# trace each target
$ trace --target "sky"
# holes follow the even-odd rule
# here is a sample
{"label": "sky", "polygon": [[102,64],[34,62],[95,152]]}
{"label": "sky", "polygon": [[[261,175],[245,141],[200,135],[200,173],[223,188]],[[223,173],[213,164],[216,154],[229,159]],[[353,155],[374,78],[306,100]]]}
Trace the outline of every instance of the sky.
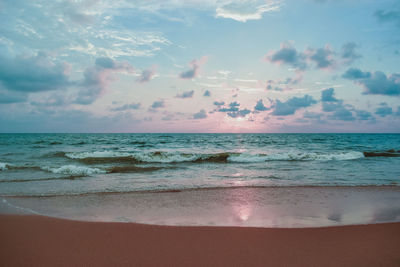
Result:
{"label": "sky", "polygon": [[118,0],[114,1],[88,0],[0,0],[0,132],[234,132],[274,133],[279,132],[400,132],[400,1],[396,0],[189,0],[138,1]]}

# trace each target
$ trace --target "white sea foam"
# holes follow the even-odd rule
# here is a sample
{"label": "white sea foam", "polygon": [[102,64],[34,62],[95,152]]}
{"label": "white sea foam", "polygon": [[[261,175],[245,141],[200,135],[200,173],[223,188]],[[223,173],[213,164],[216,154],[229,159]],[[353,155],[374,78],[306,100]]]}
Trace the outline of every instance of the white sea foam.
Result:
{"label": "white sea foam", "polygon": [[[318,161],[339,160],[352,160],[364,157],[363,153],[355,151],[331,153],[330,154],[313,152],[300,152],[293,151],[289,152],[281,153],[261,154],[241,153],[226,153],[230,156],[227,159],[228,162],[244,163],[256,163],[270,161],[293,161],[297,160],[300,161],[310,161],[314,160]],[[97,151],[93,152],[89,152],[67,153],[66,156],[72,159],[99,158],[131,157],[141,162],[156,163],[170,163],[189,162],[199,160],[207,161],[208,158],[212,158],[223,154],[225,153],[215,154],[203,154],[174,152],[157,152],[137,153],[133,153],[109,151]]]}
{"label": "white sea foam", "polygon": [[11,164],[0,162],[0,171],[4,171],[8,169],[11,165]]}
{"label": "white sea foam", "polygon": [[89,175],[102,173],[106,173],[106,171],[98,168],[91,168],[82,166],[70,165],[65,165],[58,168],[52,168],[48,167],[42,168],[45,170],[53,173],[60,174],[65,174],[75,176],[82,175],[86,176]]}
{"label": "white sea foam", "polygon": [[293,161],[297,160],[300,161],[310,161],[314,160],[318,161],[341,160],[352,160],[362,158],[364,157],[363,153],[354,151],[349,152],[344,152],[329,154],[322,154],[313,152],[305,153],[287,152],[289,153],[278,153],[265,155],[261,154],[250,154],[244,153],[236,155],[231,155],[227,160],[231,162],[244,163],[255,163],[267,161],[278,161],[282,160]]}
{"label": "white sea foam", "polygon": [[80,152],[66,153],[65,156],[72,159],[76,159],[93,158],[106,158],[111,157],[109,158],[116,157],[125,157],[132,156],[132,154],[123,152],[107,151],[96,151],[92,152]]}
{"label": "white sea foam", "polygon": [[201,155],[189,154],[177,153],[167,152],[163,152],[161,153],[140,153],[134,154],[134,157],[138,160],[143,162],[156,163],[169,163],[188,162],[193,161],[199,159]]}

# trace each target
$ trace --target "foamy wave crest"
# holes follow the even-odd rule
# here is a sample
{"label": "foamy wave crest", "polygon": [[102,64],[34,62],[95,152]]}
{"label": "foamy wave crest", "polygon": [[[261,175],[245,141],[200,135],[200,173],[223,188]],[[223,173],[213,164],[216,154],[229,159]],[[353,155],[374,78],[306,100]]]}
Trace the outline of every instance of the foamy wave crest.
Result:
{"label": "foamy wave crest", "polygon": [[189,162],[196,161],[200,156],[201,155],[191,154],[180,153],[166,152],[151,152],[153,153],[149,153],[135,154],[134,156],[138,161],[152,163],[170,163]]}
{"label": "foamy wave crest", "polygon": [[365,157],[362,152],[350,151],[352,152],[345,152],[330,154],[322,154],[314,152],[304,153],[289,152],[287,153],[265,154],[248,154],[244,153],[235,155],[229,155],[228,161],[232,162],[243,163],[255,163],[269,161],[310,161],[314,160],[318,161],[341,160],[352,160],[357,159]]}
{"label": "foamy wave crest", "polygon": [[11,166],[11,164],[0,162],[0,171],[4,171],[10,168]]}
{"label": "foamy wave crest", "polygon": [[91,168],[82,166],[70,165],[65,165],[58,168],[54,168],[46,167],[42,169],[56,174],[65,174],[73,176],[86,176],[94,174],[105,173],[107,172],[98,168]]}
{"label": "foamy wave crest", "polygon": [[123,157],[128,157],[133,155],[131,154],[122,152],[108,151],[96,151],[92,152],[82,152],[66,153],[65,156],[72,159],[76,159],[95,158],[104,158]]}
{"label": "foamy wave crest", "polygon": [[228,152],[209,154],[188,153],[176,152],[165,152],[161,151],[142,153],[144,152],[129,153],[125,153],[110,151],[103,151],[99,152],[66,153],[66,156],[72,159],[76,159],[86,164],[119,163],[130,163],[134,164],[139,163],[181,163],[185,162],[200,163],[210,162],[219,163],[225,163],[229,162],[236,163],[257,163],[269,161],[310,161],[314,160],[318,161],[341,160],[352,160],[365,157],[363,153],[354,151],[326,154],[314,152],[290,152],[280,153],[262,154],[240,153]]}

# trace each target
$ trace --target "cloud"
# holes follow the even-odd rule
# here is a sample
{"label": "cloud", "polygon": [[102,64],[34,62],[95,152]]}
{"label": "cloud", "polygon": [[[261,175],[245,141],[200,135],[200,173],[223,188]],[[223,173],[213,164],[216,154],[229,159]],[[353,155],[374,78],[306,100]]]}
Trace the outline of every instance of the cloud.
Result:
{"label": "cloud", "polygon": [[46,97],[41,97],[39,101],[32,101],[31,100],[30,105],[38,107],[41,109],[45,109],[49,107],[55,107],[57,108],[65,106],[71,103],[71,99],[62,94],[56,93]]}
{"label": "cloud", "polygon": [[[352,42],[345,43],[342,47],[340,53],[335,52],[328,44],[321,48],[308,48],[302,52],[296,49],[291,42],[282,42],[279,50],[272,50],[268,52],[265,58],[269,62],[288,65],[296,69],[301,74],[305,70],[311,67],[318,69],[331,69],[334,67],[341,66],[338,64],[349,64],[361,57],[356,51],[357,45]],[[302,78],[300,74],[299,81]]]}
{"label": "cloud", "polygon": [[239,110],[234,112],[228,112],[227,115],[233,118],[244,117],[251,113],[251,111],[247,109],[241,109],[243,110]]}
{"label": "cloud", "polygon": [[227,18],[235,20],[241,22],[245,22],[249,20],[257,20],[261,19],[264,13],[276,11],[280,9],[282,5],[282,1],[278,0],[244,0],[242,1],[228,1],[228,3],[221,5],[216,8],[216,17]]}
{"label": "cloud", "polygon": [[177,93],[176,98],[186,99],[184,98],[192,98],[194,94],[194,90],[190,90],[192,91],[187,91],[180,93],[182,94],[178,94]]}
{"label": "cloud", "polygon": [[292,89],[291,85],[295,85],[301,82],[303,78],[303,76],[302,71],[297,71],[296,70],[294,78],[290,77],[283,80],[279,79],[271,80],[267,80],[266,85],[266,90],[272,90],[279,91],[290,90]]}
{"label": "cloud", "polygon": [[272,115],[279,116],[285,116],[294,114],[298,109],[308,107],[318,102],[309,95],[306,95],[302,97],[294,97],[289,99],[285,102],[281,102],[280,100],[276,100],[275,108],[273,112],[272,111]]}
{"label": "cloud", "polygon": [[111,108],[112,111],[119,111],[134,110],[139,109],[141,107],[141,103],[133,103],[129,104],[126,104],[122,106]]}
{"label": "cloud", "polygon": [[70,85],[68,73],[69,67],[66,63],[55,62],[49,59],[45,53],[39,53],[35,56],[27,57],[18,56],[20,57],[10,58],[0,56],[0,83],[8,90],[28,93],[63,89]]}
{"label": "cloud", "polygon": [[[228,106],[229,107],[221,107],[216,111],[221,112],[235,112],[239,111],[239,107],[240,105],[236,100],[235,102],[231,102]],[[214,103],[215,105],[215,102]]]}
{"label": "cloud", "polygon": [[356,52],[357,44],[353,42],[348,42],[343,45],[341,51],[341,56],[345,61],[345,62],[349,64],[362,57],[361,55]]}
{"label": "cloud", "polygon": [[338,110],[343,108],[343,101],[338,99],[334,97],[334,88],[329,88],[322,91],[321,94],[322,110],[325,112],[330,112]]}
{"label": "cloud", "polygon": [[339,107],[341,108],[336,109],[336,110],[332,115],[328,116],[329,119],[345,121],[354,121],[355,119],[355,118],[352,113],[352,112],[348,110],[348,109],[343,106]]}
{"label": "cloud", "polygon": [[113,73],[124,72],[133,72],[133,67],[127,62],[121,62],[105,57],[97,58],[94,66],[86,69],[84,73],[84,78],[80,85],[81,88],[75,101],[75,103],[85,105],[93,103],[104,91],[110,82],[116,79],[113,75]]}
{"label": "cloud", "polygon": [[362,110],[355,110],[356,114],[358,120],[369,120],[374,119],[374,118],[370,112]]}
{"label": "cloud", "polygon": [[180,78],[185,79],[192,79],[198,76],[200,66],[204,65],[207,61],[208,57],[204,56],[199,60],[197,60],[195,59],[189,63],[190,67],[190,69],[180,73],[179,76]]}
{"label": "cloud", "polygon": [[193,114],[193,119],[202,119],[207,118],[207,115],[205,110],[203,109],[202,109],[197,113]]}
{"label": "cloud", "polygon": [[399,105],[395,114],[396,116],[400,116],[400,107]]}
{"label": "cloud", "polygon": [[210,97],[211,96],[211,92],[208,90],[206,90],[203,95],[205,97]]}
{"label": "cloud", "polygon": [[246,109],[240,109],[240,103],[239,103],[236,101],[232,102],[228,104],[230,105],[224,106],[224,102],[214,102],[214,104],[218,104],[218,108],[214,111],[220,112],[223,112],[227,114],[229,116],[233,118],[244,117],[251,113],[251,111],[245,108]]}
{"label": "cloud", "polygon": [[155,75],[155,71],[153,70],[143,70],[140,77],[137,79],[137,83],[138,82],[142,83],[150,81]]}
{"label": "cloud", "polygon": [[354,80],[368,78],[372,77],[370,72],[364,72],[359,69],[355,68],[349,68],[342,76],[342,77],[347,79]]}
{"label": "cloud", "polygon": [[10,104],[23,102],[27,101],[28,95],[23,92],[13,91],[5,89],[0,83],[0,104]]}
{"label": "cloud", "polygon": [[330,88],[323,90],[321,93],[321,101],[324,102],[338,102],[339,100],[334,97],[334,88]]}
{"label": "cloud", "polygon": [[113,57],[153,56],[164,47],[171,44],[160,32],[152,31],[137,31],[129,27],[122,27],[114,17],[120,17],[124,11],[139,5],[130,1],[98,1],[94,0],[82,1],[59,1],[43,0],[38,2],[22,1],[1,1],[2,22],[0,28],[3,38],[11,41],[9,47],[14,51],[30,51],[47,50],[54,51],[61,50],[67,57],[84,56],[98,57],[102,56]]}
{"label": "cloud", "polygon": [[152,105],[151,106],[152,109],[156,109],[165,107],[165,103],[164,100],[159,100],[161,101],[154,101]]}
{"label": "cloud", "polygon": [[306,69],[307,65],[305,59],[306,61],[306,57],[303,53],[299,52],[293,47],[291,43],[285,42],[280,44],[282,45],[278,51],[271,51],[267,54],[266,59],[267,60],[273,63],[284,64],[286,64],[298,69],[302,70]]}
{"label": "cloud", "polygon": [[337,102],[322,102],[322,110],[325,112],[331,112],[342,108],[343,106],[343,101],[341,100]]}
{"label": "cloud", "polygon": [[314,112],[310,112],[306,111],[303,115],[303,118],[307,119],[316,120],[320,122],[322,122],[322,120],[323,114]]}
{"label": "cloud", "polygon": [[214,101],[214,103],[213,104],[217,106],[222,106],[226,103],[223,101]]}
{"label": "cloud", "polygon": [[393,22],[400,26],[400,11],[398,10],[385,11],[381,10],[377,10],[374,15],[375,15],[380,22]]}
{"label": "cloud", "polygon": [[262,100],[260,100],[262,99],[258,100],[254,108],[255,111],[266,111],[271,109],[269,108],[264,105]]}
{"label": "cloud", "polygon": [[319,69],[326,69],[332,67],[335,63],[334,59],[333,58],[334,53],[332,49],[328,46],[323,47],[325,48],[310,49],[306,50],[306,54],[308,59],[316,63],[316,67]]}
{"label": "cloud", "polygon": [[391,107],[387,106],[387,103],[381,103],[380,106],[382,107],[377,108],[375,112],[375,114],[381,117],[387,117],[385,116],[389,115],[393,114],[393,111]]}
{"label": "cloud", "polygon": [[353,68],[346,71],[341,77],[352,80],[364,87],[364,94],[382,95],[395,96],[400,95],[400,74],[394,73],[390,76],[386,76],[386,74],[380,71],[375,71],[374,73],[368,72],[364,72],[358,69]]}

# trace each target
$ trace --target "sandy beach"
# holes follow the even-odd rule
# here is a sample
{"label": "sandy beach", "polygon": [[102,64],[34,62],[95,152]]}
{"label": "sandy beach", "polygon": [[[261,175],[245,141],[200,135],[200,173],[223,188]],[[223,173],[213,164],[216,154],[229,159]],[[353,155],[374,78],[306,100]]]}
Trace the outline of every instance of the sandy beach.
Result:
{"label": "sandy beach", "polygon": [[18,215],[0,215],[0,234],[1,238],[0,265],[5,266],[400,266],[400,223],[393,223],[317,228],[302,228],[294,229],[272,228],[224,227],[206,227],[160,226],[124,223],[81,222],[40,216]]}

